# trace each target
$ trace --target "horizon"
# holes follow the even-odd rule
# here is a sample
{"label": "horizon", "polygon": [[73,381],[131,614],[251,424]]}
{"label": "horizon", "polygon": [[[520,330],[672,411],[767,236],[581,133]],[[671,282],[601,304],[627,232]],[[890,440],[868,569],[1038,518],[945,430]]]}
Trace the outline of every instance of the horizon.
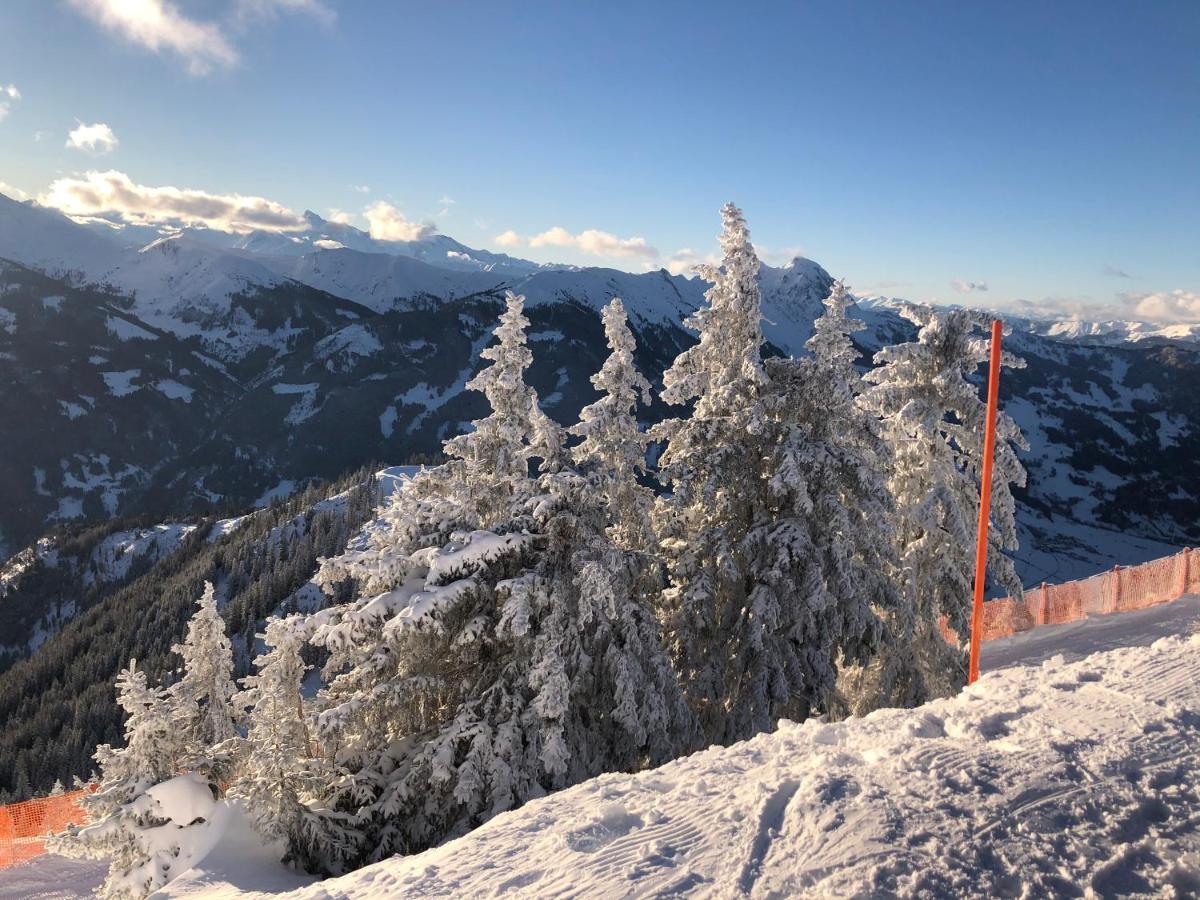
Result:
{"label": "horizon", "polygon": [[771,7],[753,19],[694,5],[592,10],[534,4],[469,10],[295,0],[210,0],[203,2],[84,0],[47,4],[23,0],[0,11],[0,190],[75,215],[167,226],[201,225],[227,231],[296,231],[305,210],[361,228],[377,239],[414,239],[437,231],[472,247],[540,262],[684,274],[716,253],[717,210],[729,198],[744,207],[760,256],[774,266],[800,254],[819,263],[859,294],[1067,318],[1200,322],[1200,180],[1197,175],[1200,7],[1165,2],[1131,15],[1118,4],[1021,4],[1002,11],[940,4],[916,14],[880,3],[830,8]]}

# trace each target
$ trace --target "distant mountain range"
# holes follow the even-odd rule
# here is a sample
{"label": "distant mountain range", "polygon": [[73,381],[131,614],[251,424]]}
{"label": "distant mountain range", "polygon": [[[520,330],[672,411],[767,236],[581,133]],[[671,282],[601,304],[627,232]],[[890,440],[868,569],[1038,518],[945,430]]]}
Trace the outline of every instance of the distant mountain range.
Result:
{"label": "distant mountain range", "polygon": [[[606,355],[598,311],[613,295],[624,298],[639,345],[639,364],[653,380],[692,338],[680,322],[702,302],[707,283],[659,271],[637,274],[604,268],[543,265],[467,247],[441,234],[410,242],[380,242],[358,229],[305,214],[310,228],[297,234],[230,235],[198,229],[167,235],[148,228],[79,224],[52,210],[0,197],[0,494],[0,557],[12,555],[53,527],[119,515],[147,515],[167,522],[188,514],[240,509],[371,462],[396,463],[424,458],[483,411],[482,399],[465,390],[508,288],[527,295],[535,362],[530,375],[548,413],[567,423],[594,395],[588,379]],[[1200,383],[1200,351],[1189,333],[1157,332],[1129,323],[1114,327],[1021,322],[1011,344],[1031,365],[1004,377],[1004,403],[1030,436],[1030,488],[1022,493],[1023,571],[1028,580],[1056,580],[1200,539],[1200,397],[1186,385]],[[800,354],[833,278],[814,261],[797,258],[784,267],[762,266],[765,329],[772,353]],[[876,299],[859,304],[870,329],[860,337],[865,362],[877,347],[912,335],[889,301]],[[668,411],[658,402],[645,413],[653,421]]]}

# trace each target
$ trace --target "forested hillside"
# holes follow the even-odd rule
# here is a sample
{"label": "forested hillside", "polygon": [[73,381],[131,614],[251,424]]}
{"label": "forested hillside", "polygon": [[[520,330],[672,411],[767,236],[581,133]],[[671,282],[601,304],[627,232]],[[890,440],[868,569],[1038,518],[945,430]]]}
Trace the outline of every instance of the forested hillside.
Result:
{"label": "forested hillside", "polygon": [[[378,500],[374,476],[365,469],[333,483],[313,487],[237,521],[218,524],[211,519],[198,519],[174,551],[155,563],[143,556],[119,581],[96,585],[76,599],[80,610],[30,656],[0,674],[0,799],[17,799],[48,790],[56,779],[68,784],[74,776],[88,777],[94,765],[91,757],[98,743],[121,741],[121,718],[111,686],[119,670],[133,658],[154,679],[171,679],[170,646],[181,639],[195,600],[206,580],[218,585],[221,610],[233,640],[239,673],[248,671],[257,629],[265,617],[284,608],[316,570],[318,558],[338,554],[370,514]],[[85,558],[110,534],[129,529],[135,523],[117,522],[57,538],[59,566],[39,558],[20,579],[22,607],[51,608],[79,584],[78,572],[65,561],[74,556]],[[0,596],[0,612],[7,617],[20,615]]]}

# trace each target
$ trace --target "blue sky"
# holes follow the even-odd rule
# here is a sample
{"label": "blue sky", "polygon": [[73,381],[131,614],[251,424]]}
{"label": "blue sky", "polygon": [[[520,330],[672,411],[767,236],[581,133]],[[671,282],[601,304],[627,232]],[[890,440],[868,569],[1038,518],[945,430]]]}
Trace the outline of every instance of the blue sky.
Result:
{"label": "blue sky", "polygon": [[5,0],[0,10],[0,176],[8,191],[59,203],[89,172],[120,172],[134,186],[131,216],[170,215],[170,187],[221,197],[264,198],[288,216],[308,208],[397,236],[426,222],[466,243],[536,259],[641,269],[683,265],[714,252],[719,204],[731,198],[743,206],[765,257],[774,264],[802,251],[862,292],[1003,307],[1020,301],[1039,307],[1200,321],[1200,7],[1199,3],[878,3],[372,2],[343,0]]}

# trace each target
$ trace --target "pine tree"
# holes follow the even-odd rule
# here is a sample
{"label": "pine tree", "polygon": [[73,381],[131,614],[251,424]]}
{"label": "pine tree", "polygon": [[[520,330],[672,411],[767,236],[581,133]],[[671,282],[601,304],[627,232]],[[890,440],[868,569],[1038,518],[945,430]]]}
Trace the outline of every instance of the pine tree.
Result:
{"label": "pine tree", "polygon": [[[350,579],[360,598],[311,617],[312,641],[330,652],[315,735],[351,775],[337,808],[355,813],[370,858],[428,847],[536,796],[606,771],[635,768],[669,759],[688,741],[688,719],[647,598],[659,587],[653,559],[618,547],[608,538],[609,506],[588,480],[562,465],[562,432],[537,411],[535,396],[518,380],[530,357],[524,347],[519,297],[510,297],[491,371],[472,382],[496,405],[473,433],[447,441],[448,464],[427,470],[401,487],[366,549],[324,562],[319,581],[329,590]],[[536,482],[527,475],[529,458],[541,453],[543,474]]]}
{"label": "pine tree", "polygon": [[194,753],[203,756],[217,745],[236,737],[235,713],[232,701],[236,691],[233,675],[232,646],[226,634],[225,624],[216,608],[214,587],[211,582],[206,582],[197,610],[189,621],[187,634],[183,643],[174,645],[171,649],[182,657],[185,675],[170,690],[178,724],[191,743]]}
{"label": "pine tree", "polygon": [[165,859],[158,859],[147,838],[148,832],[164,824],[147,792],[176,774],[185,748],[173,720],[171,702],[166,690],[149,686],[145,674],[131,661],[129,667],[121,672],[116,681],[118,702],[125,714],[125,747],[117,749],[105,744],[97,748],[94,756],[100,772],[98,789],[79,799],[89,824],[72,827],[48,841],[46,849],[69,857],[110,859],[108,878],[98,893],[105,898],[140,898],[149,893]]}
{"label": "pine tree", "polygon": [[615,298],[603,308],[602,316],[610,355],[591,382],[604,396],[581,410],[580,421],[568,431],[583,439],[571,451],[574,461],[581,466],[588,467],[593,481],[606,500],[612,522],[609,533],[617,545],[628,549],[649,550],[655,545],[650,514],[654,493],[639,483],[637,475],[645,473],[645,456],[650,437],[639,429],[635,413],[638,402],[650,404],[650,384],[635,367],[633,357],[636,347],[621,299]]}
{"label": "pine tree", "polygon": [[448,440],[443,448],[453,463],[444,472],[453,480],[452,490],[477,527],[487,528],[510,517],[513,504],[527,496],[530,483],[529,468],[531,458],[540,457],[544,472],[560,466],[564,437],[560,428],[541,412],[535,391],[525,383],[524,373],[533,359],[525,341],[529,320],[523,314],[524,297],[510,292],[506,296],[506,308],[495,331],[497,343],[483,350],[479,356],[493,362],[468,381],[467,388],[485,394],[492,410],[488,417],[472,422],[472,430]]}
{"label": "pine tree", "polygon": [[[862,600],[843,589],[832,595],[827,584],[846,555],[836,541],[822,539],[807,484],[818,463],[806,434],[780,413],[782,386],[774,384],[763,362],[758,265],[742,213],[730,203],[722,210],[724,266],[701,273],[712,283],[704,306],[686,323],[699,333],[699,344],[681,354],[664,376],[663,399],[676,404],[695,402],[691,417],[665,421],[651,433],[667,442],[660,461],[660,475],[672,488],[672,496],[657,501],[654,519],[666,556],[670,585],[663,595],[668,645],[707,741],[732,742],[773,727],[780,716],[801,719],[832,704],[838,657],[847,652],[855,656],[870,646],[875,625]],[[831,528],[836,510],[820,510]]]}
{"label": "pine tree", "polygon": [[255,660],[256,674],[245,676],[238,704],[249,711],[245,753],[229,795],[241,799],[257,831],[267,840],[283,842],[287,848],[284,859],[311,871],[334,871],[353,848],[353,836],[338,816],[313,811],[332,787],[336,774],[322,757],[312,754],[310,736],[300,688],[307,667],[300,656],[306,634],[298,618],[268,620],[264,636],[268,649]]}
{"label": "pine tree", "polygon": [[878,419],[857,403],[866,386],[854,365],[857,355],[851,336],[865,326],[847,314],[852,300],[843,282],[837,281],[824,301],[825,311],[815,320],[813,334],[806,345],[812,356],[799,359],[772,359],[766,365],[774,386],[772,412],[783,433],[770,485],[782,508],[800,511],[790,528],[797,546],[805,548],[791,565],[811,592],[810,606],[820,606],[825,629],[840,634],[839,667],[860,667],[875,653],[880,637],[879,615],[893,611],[899,601],[896,588],[897,565],[893,549],[893,502],[884,476],[891,454],[881,435]]}
{"label": "pine tree", "polygon": [[[862,397],[865,406],[883,418],[886,437],[893,450],[889,482],[896,503],[895,538],[902,578],[900,606],[889,619],[887,645],[876,664],[863,676],[859,704],[911,706],[959,691],[966,678],[965,640],[969,633],[974,553],[986,405],[969,379],[989,357],[989,341],[978,333],[989,325],[987,317],[969,310],[938,310],[910,305],[900,312],[919,328],[915,341],[882,349],[875,358],[878,367],[866,376],[873,385]],[[1011,558],[1005,552],[1018,548],[1011,486],[1025,484],[1025,474],[1015,450],[1029,448],[1014,420],[1002,412],[998,416],[988,561],[988,577],[1017,598],[1022,589]],[[953,647],[941,636],[942,619],[963,639]],[[1001,362],[1008,367],[1022,367],[1024,361],[1006,352]]]}

